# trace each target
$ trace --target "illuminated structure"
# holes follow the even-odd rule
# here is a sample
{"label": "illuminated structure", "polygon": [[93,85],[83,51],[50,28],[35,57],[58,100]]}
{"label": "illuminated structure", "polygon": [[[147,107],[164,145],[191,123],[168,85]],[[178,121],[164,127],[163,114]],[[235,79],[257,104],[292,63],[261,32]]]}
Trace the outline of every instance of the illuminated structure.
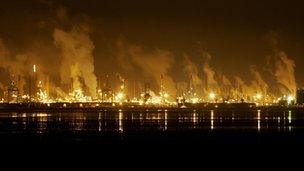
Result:
{"label": "illuminated structure", "polygon": [[150,84],[148,83],[146,83],[145,86],[144,90],[144,94],[142,95],[144,103],[146,104],[151,98],[150,90],[151,92],[150,88]]}
{"label": "illuminated structure", "polygon": [[216,94],[213,92],[212,91],[209,95],[210,101],[213,102],[216,98]]}
{"label": "illuminated structure", "polygon": [[121,85],[120,85],[118,93],[115,95],[115,102],[117,102],[121,104],[121,103],[126,102],[126,93],[125,88],[126,90],[125,80],[121,78],[120,81],[121,79]]}
{"label": "illuminated structure", "polygon": [[114,93],[112,89],[110,88],[109,81],[109,77],[110,76],[106,75],[106,80],[102,89],[99,89],[98,92],[99,99],[100,99],[102,103],[113,103],[114,101]]}
{"label": "illuminated structure", "polygon": [[15,80],[14,82],[13,77],[10,82],[10,84],[8,88],[7,87],[6,97],[6,101],[9,103],[17,103],[19,99],[19,90],[17,86]]}
{"label": "illuminated structure", "polygon": [[28,81],[28,95],[31,101],[36,99],[37,97],[37,66],[35,65],[33,65],[32,69],[32,73],[31,73],[29,78]]}
{"label": "illuminated structure", "polygon": [[[137,105],[158,106],[162,107],[173,106],[185,107],[190,106],[205,106],[209,104],[237,104],[239,103],[244,104],[249,103],[254,104],[257,106],[270,106],[274,105],[287,106],[291,106],[295,104],[295,99],[298,105],[304,105],[304,89],[298,89],[296,99],[293,95],[287,94],[279,98],[268,94],[264,92],[259,92],[257,91],[250,95],[241,93],[243,91],[232,90],[234,91],[231,96],[224,92],[218,91],[209,91],[201,93],[197,93],[198,89],[194,86],[192,78],[191,76],[190,79],[189,84],[177,86],[180,90],[178,95],[166,93],[166,86],[164,83],[164,77],[161,75],[160,89],[158,93],[152,91],[149,83],[144,84],[144,88],[140,96],[132,98],[132,100],[128,99],[126,80],[119,76],[120,84],[115,91],[111,88],[108,75],[106,75],[106,79],[103,83],[103,87],[101,87],[102,82],[99,78],[97,90],[98,97],[93,99],[91,96],[87,95],[86,87],[74,89],[73,86],[73,79],[71,79],[71,84],[69,84],[67,89],[62,85],[64,87],[56,87],[57,89],[52,88],[53,92],[56,89],[56,93],[51,94],[50,89],[49,76],[44,77],[45,79],[41,80],[41,74],[38,78],[38,69],[37,65],[33,65],[28,82],[22,84],[21,78],[19,75],[16,80],[14,76],[11,77],[10,82],[4,92],[4,100],[0,100],[1,104],[5,102],[10,103],[27,103],[29,102],[46,104],[57,103],[64,103],[65,105],[75,103],[81,103],[81,106],[86,106],[85,103],[99,104],[95,106],[98,106],[103,104],[107,104],[111,106],[122,105]],[[25,85],[29,88],[27,93],[23,93],[23,86]]]}

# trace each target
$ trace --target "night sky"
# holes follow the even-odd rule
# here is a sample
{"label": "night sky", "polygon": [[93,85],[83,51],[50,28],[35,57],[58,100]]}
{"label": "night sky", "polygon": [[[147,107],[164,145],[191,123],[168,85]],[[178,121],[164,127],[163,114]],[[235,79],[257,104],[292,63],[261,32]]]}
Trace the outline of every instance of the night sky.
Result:
{"label": "night sky", "polygon": [[186,81],[183,71],[182,59],[185,54],[189,55],[192,61],[200,67],[204,61],[198,53],[202,50],[212,55],[211,65],[217,73],[226,73],[230,78],[234,75],[239,75],[249,82],[248,73],[250,65],[256,65],[266,80],[271,80],[267,64],[267,56],[272,56],[273,48],[268,37],[275,37],[278,48],[286,53],[296,64],[296,77],[299,87],[304,85],[303,69],[304,63],[304,5],[303,1],[255,0],[233,0],[229,1],[209,0],[155,0],[151,1],[135,0],[63,0],[59,1],[37,0],[2,0],[0,7],[0,37],[13,58],[19,54],[26,54],[36,62],[41,63],[42,70],[51,74],[60,72],[56,68],[60,51],[54,42],[53,34],[55,27],[64,30],[70,30],[73,25],[85,22],[89,29],[89,33],[94,45],[95,73],[98,75],[119,73],[123,75],[128,75],[127,71],[117,64],[116,58],[117,54],[117,42],[121,41],[127,46],[138,46],[145,49],[145,53],[152,53],[155,49],[169,51],[174,55],[174,61],[169,73],[175,81]]}

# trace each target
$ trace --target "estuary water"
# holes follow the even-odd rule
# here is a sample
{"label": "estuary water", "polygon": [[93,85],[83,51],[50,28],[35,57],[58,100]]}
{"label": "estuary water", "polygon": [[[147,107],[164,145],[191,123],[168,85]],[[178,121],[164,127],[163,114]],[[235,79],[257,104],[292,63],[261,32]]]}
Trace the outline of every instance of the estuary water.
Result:
{"label": "estuary water", "polygon": [[155,112],[147,111],[136,112],[132,111],[101,111],[97,113],[0,113],[0,143],[5,144],[108,144],[211,144],[300,144],[304,143],[304,113],[292,110],[273,111],[251,110],[205,110],[201,111],[197,110],[183,112],[160,110]]}

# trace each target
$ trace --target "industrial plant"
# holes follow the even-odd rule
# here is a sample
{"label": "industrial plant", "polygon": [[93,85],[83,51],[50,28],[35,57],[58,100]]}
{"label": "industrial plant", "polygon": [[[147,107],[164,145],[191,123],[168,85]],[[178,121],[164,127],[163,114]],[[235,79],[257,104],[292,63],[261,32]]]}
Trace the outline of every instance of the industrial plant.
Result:
{"label": "industrial plant", "polygon": [[[35,110],[48,109],[77,108],[79,109],[84,108],[89,109],[102,108],[121,109],[122,107],[135,109],[140,108],[171,108],[175,109],[198,108],[241,107],[298,107],[304,105],[304,90],[298,89],[296,94],[287,94],[281,97],[270,96],[264,92],[257,92],[254,94],[243,94],[239,92],[234,95],[230,93],[212,91],[207,94],[199,94],[199,89],[194,85],[192,76],[189,78],[189,82],[182,85],[176,84],[177,94],[171,94],[166,91],[166,86],[163,81],[164,76],[160,75],[161,84],[158,92],[152,91],[149,83],[144,83],[142,88],[139,91],[139,96],[131,96],[128,92],[128,85],[125,79],[119,77],[120,85],[116,88],[111,87],[109,80],[109,75],[98,79],[98,85],[96,91],[96,96],[91,96],[86,87],[82,85],[83,88],[73,89],[74,80],[71,78],[70,84],[63,84],[62,87],[51,87],[49,76],[39,77],[39,66],[33,64],[31,73],[27,76],[27,80],[22,80],[21,76],[11,75],[9,83],[3,91],[0,106],[0,110],[17,110],[24,109]],[[233,92],[229,90],[227,92]]]}

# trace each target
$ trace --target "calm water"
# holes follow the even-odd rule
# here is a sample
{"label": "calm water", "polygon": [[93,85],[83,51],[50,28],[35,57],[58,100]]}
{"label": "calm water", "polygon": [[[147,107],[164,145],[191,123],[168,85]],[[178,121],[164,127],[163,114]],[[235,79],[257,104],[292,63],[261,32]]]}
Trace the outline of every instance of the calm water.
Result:
{"label": "calm water", "polygon": [[212,111],[194,111],[187,113],[169,112],[165,111],[153,112],[130,112],[126,111],[116,112],[84,113],[0,113],[0,137],[1,143],[17,143],[41,144],[64,143],[105,144],[117,144],[166,143],[171,144],[186,143],[202,144],[215,143],[244,143],[254,144],[277,143],[304,143],[304,114],[296,111],[290,111],[266,112],[258,110],[246,111]]}

